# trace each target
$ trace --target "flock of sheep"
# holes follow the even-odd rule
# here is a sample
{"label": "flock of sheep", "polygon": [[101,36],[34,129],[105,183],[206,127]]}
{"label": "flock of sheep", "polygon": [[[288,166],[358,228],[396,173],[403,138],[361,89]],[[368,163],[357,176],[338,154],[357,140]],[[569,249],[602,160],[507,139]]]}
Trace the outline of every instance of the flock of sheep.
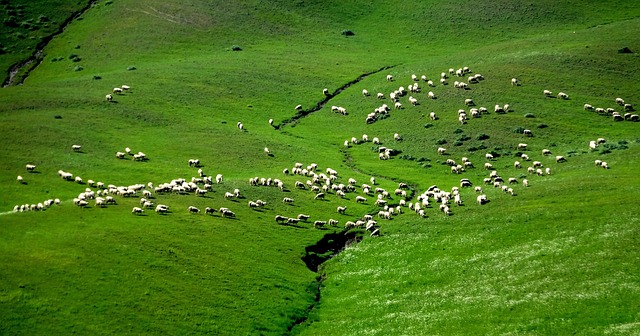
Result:
{"label": "flock of sheep", "polygon": [[[551,175],[551,169],[543,159],[553,155],[549,149],[541,149],[542,158],[538,160],[531,159],[527,153],[530,149],[526,143],[519,143],[514,147],[523,154],[512,164],[515,169],[526,167],[527,178],[521,178],[514,176],[503,178],[493,166],[494,156],[488,152],[485,156],[486,162],[481,166],[489,172],[480,184],[463,177],[458,184],[442,190],[435,184],[419,193],[406,183],[399,183],[397,188],[391,192],[377,186],[375,177],[371,177],[367,183],[359,183],[353,178],[342,179],[334,169],[326,168],[323,173],[315,163],[305,166],[298,162],[291,168],[283,169],[281,178],[267,178],[253,177],[249,179],[247,187],[275,187],[283,191],[288,191],[283,180],[291,180],[294,190],[311,192],[313,200],[323,201],[333,198],[341,205],[336,207],[336,218],[323,218],[313,219],[305,213],[275,214],[275,222],[282,224],[294,225],[309,222],[315,227],[338,226],[342,220],[345,229],[364,228],[376,236],[381,232],[377,220],[388,220],[399,215],[412,212],[423,218],[428,216],[428,209],[437,208],[445,215],[453,215],[451,207],[465,204],[460,189],[471,188],[476,193],[475,202],[479,205],[488,204],[489,198],[481,186],[493,187],[513,196],[517,195],[517,186],[529,187],[531,177]],[[83,179],[61,169],[57,174],[63,179],[83,185],[83,189],[72,202],[79,207],[88,207],[92,201],[97,209],[118,204],[118,198],[140,197],[139,205],[132,207],[131,214],[140,215],[151,209],[160,215],[171,212],[167,204],[157,204],[153,201],[167,193],[180,194],[192,194],[200,198],[213,190],[214,181],[217,186],[223,183],[223,176],[219,174],[215,176],[205,175],[199,159],[188,159],[188,166],[197,170],[192,179],[180,178],[157,184],[151,183],[120,186]],[[403,86],[387,94],[395,109],[404,109],[401,98],[407,96],[408,105],[416,106],[420,103],[414,96],[421,92],[420,81],[426,82],[427,87],[434,87],[435,83],[424,75],[420,77],[414,74],[406,90]],[[450,76],[467,77],[467,82],[455,81],[454,88],[469,89],[469,84],[479,84],[485,77],[479,74],[472,75],[468,67],[442,72],[439,79],[440,85],[448,85],[447,81]],[[380,138],[364,135],[345,140],[344,147],[370,142],[378,146],[378,159],[389,160],[397,151],[381,145]],[[207,207],[202,211],[194,205],[185,208],[187,213],[212,215],[216,213],[225,218],[236,218],[236,213],[226,207]],[[468,169],[475,169],[475,165],[466,157],[462,157],[459,164],[452,157],[445,160],[453,174],[462,174]],[[58,199],[49,199],[40,203],[16,205],[13,211],[20,212],[44,209],[62,202]],[[373,205],[377,211],[356,216],[348,213],[349,202]],[[366,117],[367,125],[391,114],[388,104],[382,104]],[[118,159],[125,159],[128,155],[135,161],[147,160],[146,154],[125,148],[124,152],[119,151],[114,155]],[[473,99],[465,99],[464,104],[469,107],[469,114],[473,119],[489,112],[485,107],[476,108]],[[248,208],[257,210],[273,202],[258,199],[247,201]],[[237,188],[223,193],[225,199],[230,200],[244,198]],[[495,104],[494,113],[504,113],[510,111],[510,105]],[[589,149],[594,150],[607,140],[600,138],[589,142]],[[464,125],[468,119],[466,110],[460,109],[458,113],[458,121]],[[347,116],[347,108],[334,105],[331,111]],[[615,102],[624,107],[626,112],[634,109],[618,97]],[[127,85],[113,89],[113,94],[120,94],[130,89]],[[282,198],[282,204],[295,204],[295,198],[286,196]],[[555,155],[553,162],[560,163],[567,161],[562,155]],[[595,160],[596,166],[609,168],[608,164],[601,160]],[[26,172],[35,172],[36,166],[32,164],[26,164]],[[448,155],[446,148],[440,147],[435,151],[440,155]],[[637,115],[625,115],[622,119],[638,121]],[[400,133],[393,133],[393,141],[403,141]],[[379,91],[376,96],[379,100],[385,100],[387,95]],[[515,86],[521,86],[519,79],[513,78],[510,83]],[[81,152],[82,146],[73,144],[72,151]],[[566,93],[561,92],[556,96],[561,99],[569,99]],[[586,103],[583,109],[601,112]],[[438,119],[434,111],[428,115],[433,121]],[[436,99],[434,92],[427,92],[427,98]],[[244,131],[244,124],[238,121],[237,128]],[[385,78],[391,83],[395,80],[391,74]],[[365,88],[361,93],[365,97],[371,96]],[[549,97],[553,95],[551,91],[544,90],[544,95]],[[21,183],[26,184],[22,175],[16,179]],[[529,129],[522,133],[527,136],[533,135]],[[270,150],[265,147],[263,152],[271,156]],[[112,101],[113,97],[110,93],[105,100]],[[606,111],[615,117],[615,111]],[[302,106],[298,105],[295,110],[301,110]],[[273,126],[273,118],[268,123]]]}

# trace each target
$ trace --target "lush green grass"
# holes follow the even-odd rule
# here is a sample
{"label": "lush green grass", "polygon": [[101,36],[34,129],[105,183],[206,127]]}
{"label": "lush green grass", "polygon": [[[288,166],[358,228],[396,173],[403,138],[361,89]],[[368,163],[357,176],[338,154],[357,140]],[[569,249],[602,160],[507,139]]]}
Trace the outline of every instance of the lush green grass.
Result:
{"label": "lush green grass", "polygon": [[[484,185],[491,203],[479,207],[471,190],[462,190],[465,207],[453,207],[449,218],[429,208],[425,220],[410,212],[379,223],[383,237],[369,238],[330,261],[324,270],[321,298],[306,321],[291,332],[307,334],[467,334],[542,333],[631,334],[638,331],[638,230],[634,204],[638,194],[638,123],[618,122],[582,109],[584,102],[599,107],[615,107],[614,98],[621,97],[637,106],[640,68],[637,55],[616,53],[624,45],[637,52],[638,10],[631,3],[610,1],[595,4],[588,1],[530,3],[509,1],[399,3],[395,2],[193,2],[101,1],[49,44],[43,61],[22,86],[0,90],[0,211],[10,211],[14,205],[60,198],[63,205],[39,212],[0,215],[0,332],[19,335],[75,333],[88,334],[287,334],[315,300],[317,274],[308,270],[302,260],[306,248],[339,228],[314,229],[310,222],[296,226],[275,224],[273,216],[306,213],[314,220],[340,219],[340,225],[378,210],[369,194],[366,204],[355,204],[353,192],[342,200],[331,193],[324,202],[313,200],[314,192],[294,189],[294,183],[308,178],[281,174],[298,162],[337,169],[342,184],[352,177],[362,184],[375,175],[380,186],[392,192],[400,181],[409,183],[418,194],[434,183],[447,191],[465,177],[479,185],[488,172],[482,169],[487,151],[499,155],[493,164],[503,177],[523,177],[527,172],[513,168],[519,142],[529,143],[529,156],[552,169],[552,176],[530,176],[531,187],[515,186],[517,197]],[[163,217],[150,211],[139,217],[129,212],[139,199],[117,197],[118,205],[80,209],[70,203],[86,186],[57,178],[58,169],[108,184],[160,183],[198,175],[186,162],[199,157],[206,175],[224,174],[226,180],[206,196],[158,194],[153,202],[169,204],[172,212]],[[421,105],[391,111],[390,117],[367,126],[365,116],[382,103],[374,94],[409,86],[411,73],[437,80],[441,71],[466,66],[487,79],[465,91],[448,86],[426,87],[414,95]],[[322,88],[335,89],[361,75],[385,66],[394,68],[369,76],[332,99],[325,108],[277,131],[266,122],[272,117],[277,124],[293,115],[297,103],[308,109],[323,98]],[[486,115],[460,126],[456,112],[467,97],[492,111],[495,104],[511,104],[512,113]],[[380,161],[371,143],[344,148],[343,141],[364,134],[381,139],[383,145],[403,152],[389,161]],[[230,207],[237,219],[186,213],[188,206]],[[443,161],[468,156],[476,167],[461,175],[452,174]],[[248,185],[249,177],[281,178],[289,191]],[[588,151],[588,141],[604,136],[616,148],[609,153]],[[150,161],[117,160],[113,154],[126,148],[146,153]],[[107,104],[103,96],[124,83],[133,87]],[[569,158],[561,165],[540,154],[542,147]],[[570,100],[543,97],[543,89],[568,92]],[[239,187],[245,197],[237,201],[224,200],[223,193]],[[260,198],[270,203],[259,211],[248,209],[246,202]],[[331,104],[347,107],[348,117],[330,112]],[[593,167],[595,158],[609,161],[610,171]],[[444,138],[449,155],[437,156],[438,141]],[[534,138],[513,133],[517,127],[532,129]],[[37,173],[26,173],[25,163],[38,164]],[[347,215],[336,214],[336,206],[348,206]],[[82,144],[83,153],[73,153],[71,144]],[[284,196],[295,198],[293,206],[281,203]],[[510,86],[511,77],[518,77],[523,86]],[[353,30],[355,37],[341,36],[343,29]],[[428,100],[427,91],[433,91],[439,99]],[[236,122],[243,121],[246,131],[238,131]],[[386,82],[386,74],[394,74],[396,81]],[[441,119],[429,121],[431,110]],[[359,94],[366,87],[373,97]],[[27,184],[14,181],[21,174]],[[404,140],[392,140],[397,131]],[[68,61],[74,53],[81,61]]]}

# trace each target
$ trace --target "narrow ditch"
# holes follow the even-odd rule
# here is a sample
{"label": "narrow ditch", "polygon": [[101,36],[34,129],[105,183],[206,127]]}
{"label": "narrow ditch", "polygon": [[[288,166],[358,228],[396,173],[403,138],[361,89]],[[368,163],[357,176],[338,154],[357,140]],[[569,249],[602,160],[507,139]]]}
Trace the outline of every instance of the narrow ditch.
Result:
{"label": "narrow ditch", "polygon": [[[36,69],[40,65],[44,58],[44,50],[54,37],[64,32],[65,29],[75,20],[82,15],[94,5],[98,0],[90,0],[85,6],[70,15],[60,26],[55,32],[43,38],[36,46],[34,53],[26,59],[15,64],[10,67],[2,85],[3,88],[9,86],[23,84],[26,79],[32,71]],[[22,76],[18,76],[21,72]]]}
{"label": "narrow ditch", "polygon": [[311,290],[314,294],[314,301],[308,306],[303,315],[297,318],[288,328],[288,334],[292,333],[294,329],[303,326],[307,323],[310,314],[320,300],[321,296],[321,290],[322,284],[326,277],[326,274],[322,272],[320,266],[325,262],[346,248],[361,241],[363,236],[361,230],[345,230],[340,232],[327,234],[315,244],[305,247],[305,255],[301,258],[308,268],[310,270],[318,274],[314,282],[310,286]]}
{"label": "narrow ditch", "polygon": [[278,125],[274,127],[277,131],[284,127],[288,125],[296,122],[300,119],[307,116],[312,113],[317,111],[321,109],[333,98],[351,86],[359,82],[365,78],[369,76],[394,67],[397,65],[391,65],[389,66],[385,66],[377,70],[362,74],[362,75],[338,88],[334,92],[329,94],[322,100],[318,102],[315,106],[310,109],[304,110],[300,110],[297,114],[290,118],[283,121]]}

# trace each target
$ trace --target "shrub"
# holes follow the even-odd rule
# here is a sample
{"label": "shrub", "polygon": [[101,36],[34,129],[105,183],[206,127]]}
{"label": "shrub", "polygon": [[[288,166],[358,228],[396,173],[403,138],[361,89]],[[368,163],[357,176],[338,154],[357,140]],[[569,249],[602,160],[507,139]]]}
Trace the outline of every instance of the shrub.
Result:
{"label": "shrub", "polygon": [[525,128],[520,126],[519,126],[515,128],[514,127],[513,133],[522,134],[524,133]]}
{"label": "shrub", "polygon": [[540,129],[546,128],[549,126],[543,123],[541,123],[536,127]]}
{"label": "shrub", "polygon": [[452,144],[455,146],[462,146],[463,144],[463,142],[461,141],[457,141]]}
{"label": "shrub", "polygon": [[[429,128],[435,126],[431,123],[428,123],[424,125],[424,128]],[[640,140],[640,138],[637,139]]]}
{"label": "shrub", "polygon": [[447,143],[447,140],[445,139],[440,139],[436,141],[436,144],[439,145],[443,145]]}
{"label": "shrub", "polygon": [[81,66],[77,66],[75,67],[74,67],[73,71],[81,71],[85,69]]}
{"label": "shrub", "polygon": [[242,48],[241,47],[237,45],[233,45],[231,48],[232,51],[242,51]]}
{"label": "shrub", "polygon": [[80,62],[81,60],[81,58],[77,57],[71,59],[73,63],[74,62]]}
{"label": "shrub", "polygon": [[418,162],[432,161],[428,158],[421,157],[416,160]]}
{"label": "shrub", "polygon": [[72,54],[74,53],[70,54],[68,58],[72,60],[75,58],[78,58],[78,55],[76,54]]}
{"label": "shrub", "polygon": [[77,49],[80,49],[80,45],[77,45],[73,48]]}
{"label": "shrub", "polygon": [[110,5],[114,2],[110,0],[109,0],[105,2],[105,5]]}
{"label": "shrub", "polygon": [[93,79],[95,80],[99,80],[102,79],[101,76],[97,75],[93,75]]}
{"label": "shrub", "polygon": [[353,36],[356,34],[352,31],[347,29],[348,30],[342,30],[341,34],[345,36]]}
{"label": "shrub", "polygon": [[485,134],[486,133],[482,133],[477,136],[477,140],[484,140],[489,139],[489,135]]}
{"label": "shrub", "polygon": [[471,139],[472,138],[466,135],[463,134],[456,140],[460,142],[465,141],[467,141]]}
{"label": "shrub", "polygon": [[455,129],[453,133],[455,134],[459,134],[464,132],[462,129],[458,128],[456,129]]}
{"label": "shrub", "polygon": [[523,116],[526,118],[535,118],[535,116],[531,113],[527,113]]}
{"label": "shrub", "polygon": [[130,66],[126,68],[128,69],[126,70],[130,71],[138,69],[134,66]]}

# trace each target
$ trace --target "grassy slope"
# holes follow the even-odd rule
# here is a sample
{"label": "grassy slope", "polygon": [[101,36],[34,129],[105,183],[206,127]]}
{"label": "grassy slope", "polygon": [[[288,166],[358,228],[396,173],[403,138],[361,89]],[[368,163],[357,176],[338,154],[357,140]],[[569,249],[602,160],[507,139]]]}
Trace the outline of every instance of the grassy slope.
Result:
{"label": "grassy slope", "polygon": [[0,29],[0,69],[3,69],[3,81],[9,67],[30,57],[34,52],[37,45],[42,39],[55,33],[71,14],[80,10],[87,2],[78,2],[63,0],[38,0],[34,1],[1,1],[0,15],[3,19]]}
{"label": "grassy slope", "polygon": [[[334,217],[335,207],[346,203],[330,196],[327,202],[312,202],[310,192],[287,193],[298,200],[293,208],[280,205],[281,192],[266,188],[250,188],[245,181],[251,176],[280,177],[291,187],[297,178],[281,176],[281,170],[297,161],[336,168],[344,178],[352,176],[363,182],[370,173],[408,181],[424,188],[431,184],[454,185],[459,176],[450,176],[435,156],[436,139],[457,140],[454,112],[469,93],[481,105],[511,102],[515,112],[502,116],[492,115],[463,127],[472,138],[481,131],[492,136],[484,145],[508,156],[506,148],[522,140],[510,132],[516,126],[532,127],[538,136],[526,140],[536,150],[554,143],[559,154],[586,147],[585,142],[594,136],[629,140],[631,149],[608,159],[615,170],[597,172],[603,176],[633,176],[623,157],[637,158],[636,123],[615,123],[589,113],[581,123],[574,122],[583,100],[607,106],[617,94],[635,102],[633,76],[622,77],[619,72],[638,73],[636,58],[611,54],[622,43],[636,49],[627,35],[636,24],[577,29],[636,16],[619,3],[620,11],[594,10],[589,23],[584,19],[593,4],[519,4],[496,2],[478,4],[479,13],[454,11],[449,5],[425,3],[414,8],[399,8],[395,1],[374,5],[337,3],[306,4],[233,2],[180,4],[119,1],[108,7],[100,4],[51,44],[43,63],[22,86],[0,91],[2,111],[1,209],[10,209],[16,203],[37,202],[53,196],[69,200],[85,187],[61,181],[54,175],[58,169],[113,184],[156,183],[196,175],[185,160],[200,157],[208,174],[223,173],[228,181],[205,200],[189,196],[159,196],[157,201],[173,206],[173,213],[161,219],[153,213],[139,219],[127,213],[137,200],[121,200],[120,205],[104,209],[75,209],[68,203],[45,212],[1,216],[3,263],[1,330],[17,334],[54,333],[72,328],[81,333],[281,333],[304,310],[315,294],[307,288],[315,276],[299,259],[306,247],[327,231],[274,226],[274,214],[310,213],[316,220]],[[394,331],[408,321],[379,315],[412,311],[413,290],[407,289],[392,308],[377,304],[378,297],[368,290],[370,278],[356,275],[380,263],[410,235],[417,243],[397,257],[403,261],[417,254],[425,257],[405,265],[413,275],[420,264],[454,257],[430,252],[435,228],[422,226],[427,243],[406,226],[421,224],[407,214],[382,227],[387,236],[352,249],[331,264],[325,293],[309,333],[354,333],[367,330],[353,321],[366,321],[382,334]],[[491,289],[503,269],[487,256],[518,253],[528,243],[572,239],[582,227],[580,219],[534,212],[537,204],[563,203],[572,192],[559,187],[568,184],[587,192],[580,179],[583,169],[592,169],[593,154],[584,153],[571,160],[565,175],[561,167],[544,185],[513,200],[492,191],[492,222],[505,224],[515,211],[499,203],[530,209],[532,225],[566,222],[568,234],[559,237],[546,225],[521,237],[521,228],[503,225],[508,233],[489,234],[487,242],[504,242],[497,246],[476,240],[474,255],[465,249],[464,239],[485,229],[469,219],[486,217],[490,210],[468,205],[446,221],[431,213],[444,242],[460,240],[458,265],[476,255],[493,273],[473,275]],[[385,74],[373,75],[330,103],[347,107],[351,113],[347,118],[322,111],[276,134],[265,120],[287,118],[296,104],[310,105],[320,99],[322,87],[333,88],[381,66],[400,64],[391,71],[403,84],[414,71],[435,77],[443,70],[468,64],[489,79],[465,95],[450,88],[434,88],[440,99],[428,103],[422,92],[417,113],[408,108],[381,122],[365,127],[364,114],[379,103],[361,99],[360,88],[387,92],[397,85],[382,81]],[[431,158],[431,169],[398,158],[382,164],[364,145],[348,150],[356,167],[367,174],[350,173],[339,150],[344,139],[366,133],[390,143],[392,130],[403,130],[404,142],[394,146],[413,156]],[[446,284],[456,292],[468,278],[459,276],[463,266],[431,278],[415,274],[416,291],[433,290],[422,283]],[[188,214],[186,206],[228,205],[239,214],[237,222]],[[252,212],[243,204],[223,200],[221,193],[240,187],[248,199],[263,198],[271,203],[263,213]],[[127,146],[145,152],[152,159],[144,164],[112,159],[114,152]],[[486,326],[511,330],[495,310],[476,315]],[[38,163],[40,174],[26,174],[28,185],[18,186],[14,181],[26,162]],[[134,90],[116,98],[117,104],[103,103],[104,94],[126,82]],[[541,99],[543,89],[566,90],[574,98],[568,102]],[[534,299],[522,303],[524,316],[553,316],[557,305],[538,315]],[[436,108],[442,120],[425,132],[421,116]],[[355,309],[363,302],[382,309],[369,321]],[[348,220],[374,209],[349,203]],[[81,55],[81,63],[49,62],[52,57],[67,57],[71,52]],[[400,288],[384,276],[373,293]],[[570,262],[561,248],[560,259],[571,269],[580,269],[586,258]],[[605,263],[614,251],[608,247],[594,273],[606,274]],[[458,147],[448,146],[456,159],[478,141]],[[563,277],[556,289],[572,288],[577,278]],[[593,70],[591,62],[619,65],[604,72]],[[456,303],[442,302],[443,314],[458,313]],[[528,290],[523,286],[495,294],[501,298]],[[507,81],[516,74],[526,85],[511,89]],[[357,37],[348,39],[338,35],[342,29],[354,29]],[[85,154],[70,153],[71,143],[82,143]],[[626,208],[624,203],[610,201],[613,213]],[[615,179],[614,190],[634,181]],[[236,121],[243,120],[248,132],[237,132]],[[621,243],[635,233],[626,225]],[[622,308],[621,321],[636,321]],[[242,52],[227,51],[233,43],[244,47]],[[417,318],[407,329],[426,327]],[[485,173],[478,170],[468,173],[476,181]],[[564,325],[590,325],[588,318]],[[262,155],[265,145],[275,154],[272,158]],[[396,272],[395,262],[379,266]],[[480,164],[482,151],[469,156]],[[394,189],[394,183],[382,180],[383,188]],[[536,119],[523,119],[525,112],[535,113]],[[549,189],[557,196],[538,197]],[[540,283],[537,273],[525,279]],[[507,158],[497,161],[503,166],[511,166]],[[541,121],[551,127],[534,129]],[[609,233],[609,225],[594,232]],[[604,276],[593,285],[606,284]],[[608,127],[593,135],[593,128]],[[71,71],[79,63],[84,71]],[[442,330],[457,329],[445,323]],[[603,36],[591,33],[604,28]],[[582,44],[593,44],[587,53]],[[624,272],[623,264],[612,271]]]}

